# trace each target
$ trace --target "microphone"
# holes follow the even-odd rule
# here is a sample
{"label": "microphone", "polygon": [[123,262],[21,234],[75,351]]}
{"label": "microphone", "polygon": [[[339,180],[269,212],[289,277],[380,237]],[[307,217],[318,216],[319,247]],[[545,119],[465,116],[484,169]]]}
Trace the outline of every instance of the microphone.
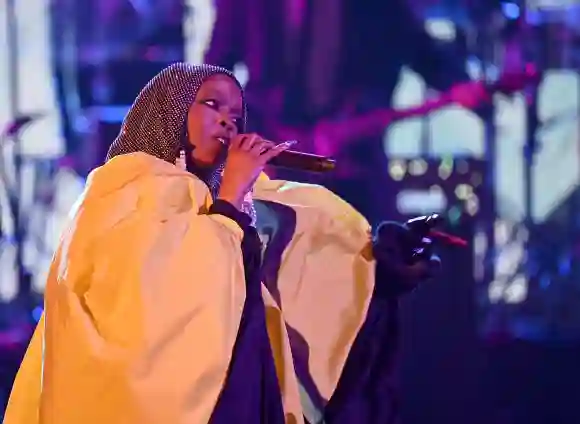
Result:
{"label": "microphone", "polygon": [[308,172],[321,173],[328,172],[334,170],[336,166],[336,160],[323,156],[294,151],[287,150],[281,152],[279,155],[271,159],[267,164],[277,167],[287,168],[295,170],[299,170]]}

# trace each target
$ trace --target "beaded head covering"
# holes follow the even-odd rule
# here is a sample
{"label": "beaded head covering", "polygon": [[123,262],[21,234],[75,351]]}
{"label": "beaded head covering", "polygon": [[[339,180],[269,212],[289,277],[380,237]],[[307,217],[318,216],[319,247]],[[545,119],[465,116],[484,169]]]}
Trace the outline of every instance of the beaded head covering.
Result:
{"label": "beaded head covering", "polygon": [[[144,152],[174,164],[183,146],[188,112],[200,87],[207,78],[217,74],[222,74],[230,77],[239,85],[233,74],[224,68],[210,65],[192,65],[184,63],[176,63],[164,69],[151,80],[140,92],[125,118],[118,136],[111,145],[107,155],[107,160],[118,155],[136,152]],[[245,131],[246,109],[244,100],[243,126],[240,131]]]}
{"label": "beaded head covering", "polygon": [[[183,63],[176,63],[164,69],[151,80],[140,92],[124,120],[119,134],[110,147],[106,157],[107,161],[119,155],[137,152],[143,152],[171,163],[176,163],[181,151],[191,149],[187,139],[187,115],[198,91],[205,80],[213,75],[222,74],[232,78],[244,93],[242,87],[231,72],[223,68],[211,65],[194,65]],[[215,168],[209,171],[188,163],[187,169],[205,182],[215,198],[219,189],[223,164],[217,164]],[[243,98],[243,117],[239,132],[245,132],[246,118],[246,104]],[[249,198],[243,208],[255,219],[253,207]]]}

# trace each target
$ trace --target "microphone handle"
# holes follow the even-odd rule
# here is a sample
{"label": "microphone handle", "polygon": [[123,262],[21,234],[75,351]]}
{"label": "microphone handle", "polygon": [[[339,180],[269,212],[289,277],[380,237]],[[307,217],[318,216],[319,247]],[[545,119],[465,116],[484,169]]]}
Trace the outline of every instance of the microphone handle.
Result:
{"label": "microphone handle", "polygon": [[288,150],[282,152],[277,156],[271,159],[268,163],[273,166],[286,168],[310,172],[321,173],[328,172],[334,170],[336,166],[336,160],[323,156]]}

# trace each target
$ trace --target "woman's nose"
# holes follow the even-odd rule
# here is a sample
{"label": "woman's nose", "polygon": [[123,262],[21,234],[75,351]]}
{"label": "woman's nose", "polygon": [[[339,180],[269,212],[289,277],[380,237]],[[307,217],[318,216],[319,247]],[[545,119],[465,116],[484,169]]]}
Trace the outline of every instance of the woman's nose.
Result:
{"label": "woman's nose", "polygon": [[235,130],[236,130],[236,126],[232,120],[228,117],[224,116],[222,116],[219,121],[219,125],[226,129],[229,135],[234,134]]}

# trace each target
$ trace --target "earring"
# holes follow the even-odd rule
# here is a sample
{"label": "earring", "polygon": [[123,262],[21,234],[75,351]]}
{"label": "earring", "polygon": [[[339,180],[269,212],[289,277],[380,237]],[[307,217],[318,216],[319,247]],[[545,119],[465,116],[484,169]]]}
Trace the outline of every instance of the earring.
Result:
{"label": "earring", "polygon": [[175,165],[180,169],[185,171],[187,166],[186,165],[186,159],[185,152],[184,150],[180,150],[179,155],[175,162]]}

